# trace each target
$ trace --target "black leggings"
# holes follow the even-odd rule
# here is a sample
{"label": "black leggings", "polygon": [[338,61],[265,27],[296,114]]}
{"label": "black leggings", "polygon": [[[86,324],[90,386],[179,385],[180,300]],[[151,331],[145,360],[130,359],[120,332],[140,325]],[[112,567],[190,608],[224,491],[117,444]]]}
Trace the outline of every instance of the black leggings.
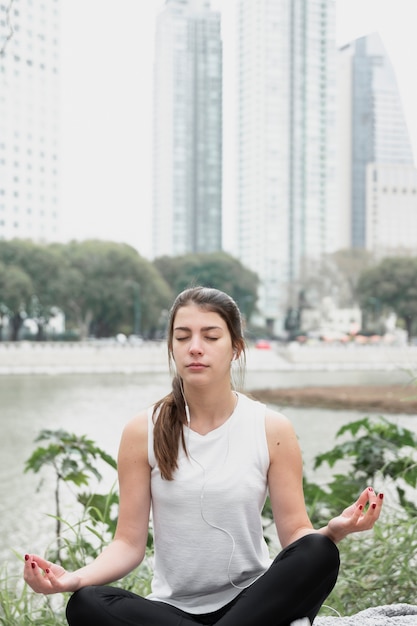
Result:
{"label": "black leggings", "polygon": [[339,567],[339,553],[335,544],[328,537],[315,533],[304,536],[281,551],[265,574],[249,587],[241,592],[234,600],[216,612],[202,615],[189,614],[168,604],[146,599],[125,590],[109,586],[97,586],[85,587],[74,593],[70,599],[67,608],[67,619],[70,626],[191,626],[195,624],[225,626],[289,626],[293,620],[307,616],[312,623],[322,604],[336,583]]}

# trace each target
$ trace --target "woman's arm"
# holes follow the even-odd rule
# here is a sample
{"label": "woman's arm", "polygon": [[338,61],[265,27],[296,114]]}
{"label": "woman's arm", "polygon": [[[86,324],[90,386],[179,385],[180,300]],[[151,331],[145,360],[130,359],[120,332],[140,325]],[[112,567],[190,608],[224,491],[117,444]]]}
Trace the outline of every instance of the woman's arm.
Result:
{"label": "woman's arm", "polygon": [[270,465],[268,475],[269,494],[276,527],[280,543],[283,548],[304,535],[314,531],[305,507],[302,478],[303,474],[302,458],[298,441],[292,425],[284,415],[267,409],[266,420],[266,432],[270,458]]}
{"label": "woman's arm", "polygon": [[370,529],[379,517],[383,500],[382,494],[377,495],[372,488],[365,489],[356,502],[344,510],[342,514],[330,520],[327,526],[318,530],[314,530],[306,510],[303,489],[303,469],[301,453],[298,441],[292,425],[286,417],[276,412],[268,410],[266,417],[266,431],[270,457],[270,466],[268,476],[269,491],[274,518],[280,542],[283,547],[309,533],[318,532],[327,536],[336,543],[351,533]]}
{"label": "woman's arm", "polygon": [[144,558],[148,533],[150,506],[150,467],[148,461],[147,438],[147,415],[145,411],[126,425],[122,436],[118,457],[118,472],[120,496],[118,521],[114,539],[93,562],[71,573],[59,566],[48,562],[37,555],[25,555],[24,579],[34,591],[46,594],[67,591],[74,591],[84,586],[105,584],[117,580],[132,571]]}

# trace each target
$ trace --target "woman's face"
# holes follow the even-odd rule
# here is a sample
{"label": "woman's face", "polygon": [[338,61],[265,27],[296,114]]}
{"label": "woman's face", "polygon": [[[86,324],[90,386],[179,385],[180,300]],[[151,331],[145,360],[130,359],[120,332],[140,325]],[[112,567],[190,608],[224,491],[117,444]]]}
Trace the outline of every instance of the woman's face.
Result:
{"label": "woman's face", "polygon": [[223,380],[226,374],[230,378],[230,364],[233,359],[233,348],[230,334],[226,323],[219,314],[201,308],[194,304],[189,305],[179,308],[175,316],[173,326],[172,351],[178,373],[183,379],[185,383],[206,383]]}

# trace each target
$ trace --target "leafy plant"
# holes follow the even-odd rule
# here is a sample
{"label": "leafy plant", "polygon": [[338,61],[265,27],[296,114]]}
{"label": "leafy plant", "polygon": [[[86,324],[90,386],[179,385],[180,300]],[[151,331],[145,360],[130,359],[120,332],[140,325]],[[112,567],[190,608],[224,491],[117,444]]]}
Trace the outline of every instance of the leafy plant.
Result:
{"label": "leafy plant", "polygon": [[0,581],[0,626],[7,626],[52,626],[58,623],[65,623],[64,610],[66,599],[68,594],[56,596],[41,596],[33,593],[31,589],[24,584],[22,578],[15,575],[10,577],[5,566],[3,566]]}
{"label": "leafy plant", "polygon": [[[349,615],[373,606],[400,603],[409,603],[411,598],[415,597],[415,570],[417,563],[417,537],[415,531],[415,519],[399,517],[393,509],[385,512],[372,531],[347,537],[339,545],[341,560],[340,572],[336,586],[326,601],[326,605],[343,615]],[[320,614],[325,615],[329,614],[324,607]]]}
{"label": "leafy plant", "polygon": [[[62,543],[61,532],[62,528],[61,505],[61,488],[63,483],[71,484],[77,488],[89,485],[90,478],[94,478],[99,481],[102,477],[96,466],[96,461],[100,460],[114,469],[117,467],[116,461],[102,449],[84,435],[78,436],[63,430],[42,430],[35,441],[40,442],[46,441],[50,443],[45,447],[39,445],[25,464],[25,472],[32,471],[37,474],[46,467],[51,467],[55,474],[55,511],[57,550],[56,559],[61,562],[60,548]],[[78,501],[92,511],[92,524],[99,518],[107,524],[109,531],[114,530],[115,520],[111,518],[111,504],[118,504],[118,498],[116,494],[101,497],[83,494],[78,494]]]}
{"label": "leafy plant", "polygon": [[[321,502],[323,508],[334,516],[358,497],[358,495],[367,484],[376,484],[382,481],[388,488],[393,488],[399,503],[410,515],[417,516],[416,503],[407,496],[417,485],[417,436],[411,431],[392,422],[381,416],[362,418],[342,426],[336,434],[337,439],[349,433],[352,437],[336,445],[332,450],[316,456],[314,466],[315,470],[326,462],[331,469],[340,461],[349,462],[350,468],[343,473],[334,474],[326,489],[316,489],[316,501]],[[315,488],[311,486],[313,493]]]}
{"label": "leafy plant", "polygon": [[[415,533],[417,510],[416,505],[417,465],[416,461],[417,437],[411,431],[381,417],[364,418],[343,426],[337,433],[336,438],[346,438],[330,450],[316,457],[314,467],[318,468],[326,462],[331,469],[341,462],[345,463],[344,472],[334,474],[327,485],[319,486],[305,479],[305,494],[310,516],[315,526],[323,525],[330,517],[339,513],[354,500],[367,484],[381,485],[381,489],[387,494],[381,518],[371,531],[347,537],[339,545],[341,557],[341,569],[336,587],[326,601],[326,605],[343,615],[355,613],[371,606],[409,601],[414,594],[415,584],[415,568],[417,564],[417,537]],[[327,608],[323,608],[321,614],[328,614]]]}

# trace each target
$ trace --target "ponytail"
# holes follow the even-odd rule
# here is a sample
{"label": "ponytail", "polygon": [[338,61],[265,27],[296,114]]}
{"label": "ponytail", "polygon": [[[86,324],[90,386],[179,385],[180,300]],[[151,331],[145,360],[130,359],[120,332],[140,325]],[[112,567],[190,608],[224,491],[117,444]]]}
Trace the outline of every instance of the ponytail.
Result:
{"label": "ponytail", "polygon": [[154,407],[153,417],[154,425],[154,452],[162,478],[168,480],[173,480],[173,475],[178,466],[178,457],[180,442],[187,454],[183,425],[186,424],[185,402],[182,392],[182,380],[177,374],[173,379],[172,384],[172,391],[166,396],[157,402]]}

